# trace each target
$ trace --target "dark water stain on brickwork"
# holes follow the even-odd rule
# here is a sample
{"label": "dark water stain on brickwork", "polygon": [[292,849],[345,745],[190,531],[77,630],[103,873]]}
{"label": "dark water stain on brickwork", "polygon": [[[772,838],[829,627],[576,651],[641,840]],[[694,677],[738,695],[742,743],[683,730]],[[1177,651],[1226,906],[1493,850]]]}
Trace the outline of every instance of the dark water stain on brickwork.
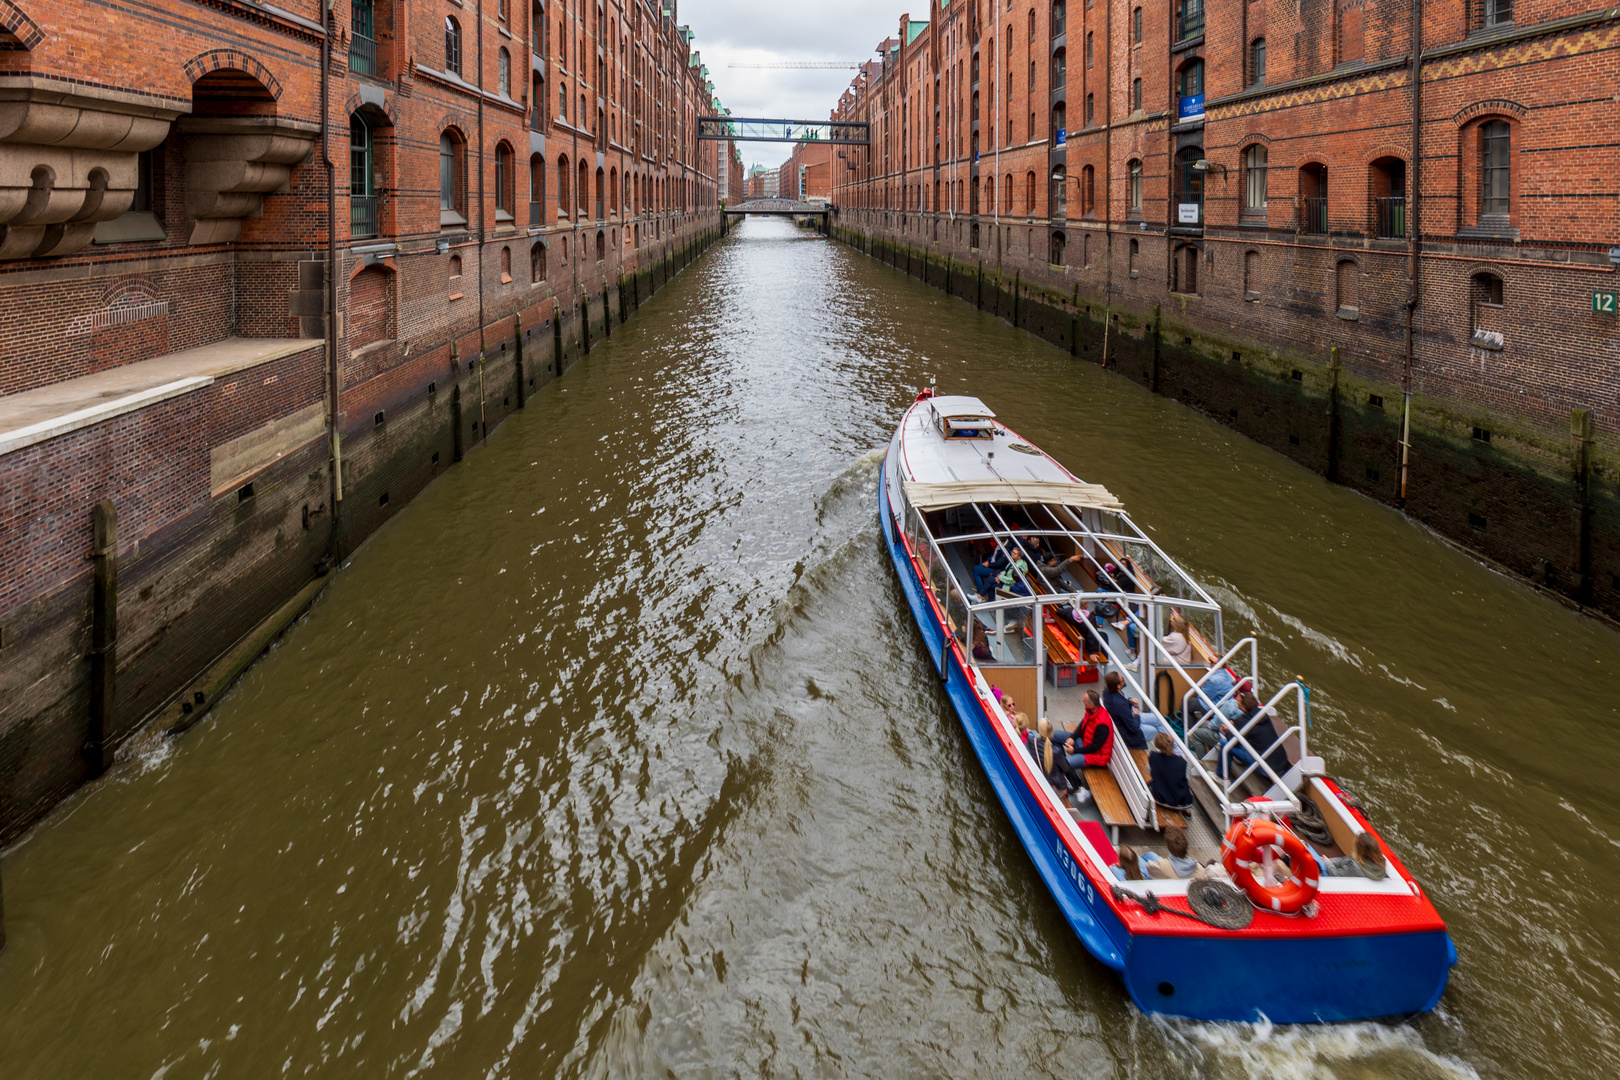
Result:
{"label": "dark water stain on brickwork", "polygon": [[[1620,655],[1615,634],[1482,568],[1389,511],[1192,412],[847,249],[775,222],[749,222],[702,257],[563,378],[545,385],[460,468],[428,487],[338,573],[310,615],[199,726],[83,792],[5,857],[10,946],[0,957],[0,1053],[7,1077],[162,1076],[699,1076],[1560,1077],[1604,1074],[1620,1038],[1613,897],[1620,886],[1620,840],[1611,815]],[[1088,958],[1053,908],[947,711],[877,539],[875,478],[881,446],[927,371],[946,389],[974,393],[1085,478],[1105,483],[1228,607],[1230,624],[1263,637],[1268,665],[1313,687],[1315,741],[1449,919],[1463,957],[1438,1013],[1405,1023],[1294,1030],[1157,1022],[1134,1012],[1115,977]]]}

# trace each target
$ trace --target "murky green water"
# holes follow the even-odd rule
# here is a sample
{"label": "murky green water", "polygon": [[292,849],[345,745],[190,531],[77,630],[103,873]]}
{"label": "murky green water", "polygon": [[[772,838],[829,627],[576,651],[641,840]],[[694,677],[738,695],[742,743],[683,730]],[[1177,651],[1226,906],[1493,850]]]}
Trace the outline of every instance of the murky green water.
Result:
{"label": "murky green water", "polygon": [[[1611,1075],[1620,1059],[1619,829],[1613,818],[1620,638],[1472,564],[1387,510],[1325,483],[1214,424],[851,252],[773,221],[754,221],[709,253],[360,551],[310,614],[203,725],[178,742],[152,745],[5,855],[10,947],[0,958],[0,1074],[10,1077],[610,1077],[1562,1077]],[[1271,664],[1313,686],[1318,746],[1436,899],[1462,954],[1440,1012],[1405,1024],[1274,1030],[1147,1020],[1066,929],[1003,818],[931,676],[876,532],[876,455],[927,370],[978,396],[1082,476],[1113,488],[1154,536],[1229,604],[1228,630],[1257,630]]]}

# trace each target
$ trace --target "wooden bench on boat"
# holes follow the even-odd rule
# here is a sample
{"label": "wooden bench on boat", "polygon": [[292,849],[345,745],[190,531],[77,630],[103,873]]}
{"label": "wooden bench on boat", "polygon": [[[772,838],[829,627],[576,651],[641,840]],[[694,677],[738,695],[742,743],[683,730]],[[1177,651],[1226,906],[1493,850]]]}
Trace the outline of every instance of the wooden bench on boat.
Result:
{"label": "wooden bench on boat", "polygon": [[[1171,824],[1185,829],[1188,823],[1185,815],[1181,812],[1155,803],[1155,810],[1160,831]],[[1151,776],[1147,750],[1131,750],[1130,753],[1144,781],[1151,783]]]}

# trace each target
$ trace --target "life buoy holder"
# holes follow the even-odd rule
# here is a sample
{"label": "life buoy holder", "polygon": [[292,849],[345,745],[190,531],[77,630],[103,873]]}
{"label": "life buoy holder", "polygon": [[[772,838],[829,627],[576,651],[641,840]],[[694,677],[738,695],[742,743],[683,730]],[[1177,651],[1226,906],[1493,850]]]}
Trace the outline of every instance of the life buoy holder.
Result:
{"label": "life buoy holder", "polygon": [[[1245,892],[1254,907],[1289,917],[1298,914],[1317,896],[1319,879],[1318,865],[1304,843],[1290,831],[1265,818],[1250,817],[1232,824],[1222,841],[1222,863],[1236,885]],[[1263,880],[1263,857],[1266,849],[1288,857],[1292,874],[1290,880],[1267,886]]]}

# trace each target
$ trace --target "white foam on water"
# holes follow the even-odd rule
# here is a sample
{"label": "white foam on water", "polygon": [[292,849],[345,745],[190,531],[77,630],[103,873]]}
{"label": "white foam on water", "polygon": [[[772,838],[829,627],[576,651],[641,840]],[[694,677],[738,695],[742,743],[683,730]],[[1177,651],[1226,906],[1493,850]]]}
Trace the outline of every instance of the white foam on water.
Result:
{"label": "white foam on water", "polygon": [[1196,1075],[1213,1080],[1372,1080],[1377,1077],[1404,1080],[1479,1080],[1479,1073],[1467,1063],[1429,1049],[1411,1026],[1370,1022],[1329,1025],[1278,1026],[1266,1021],[1255,1024],[1197,1022],[1155,1017],[1154,1022],[1196,1062]]}

